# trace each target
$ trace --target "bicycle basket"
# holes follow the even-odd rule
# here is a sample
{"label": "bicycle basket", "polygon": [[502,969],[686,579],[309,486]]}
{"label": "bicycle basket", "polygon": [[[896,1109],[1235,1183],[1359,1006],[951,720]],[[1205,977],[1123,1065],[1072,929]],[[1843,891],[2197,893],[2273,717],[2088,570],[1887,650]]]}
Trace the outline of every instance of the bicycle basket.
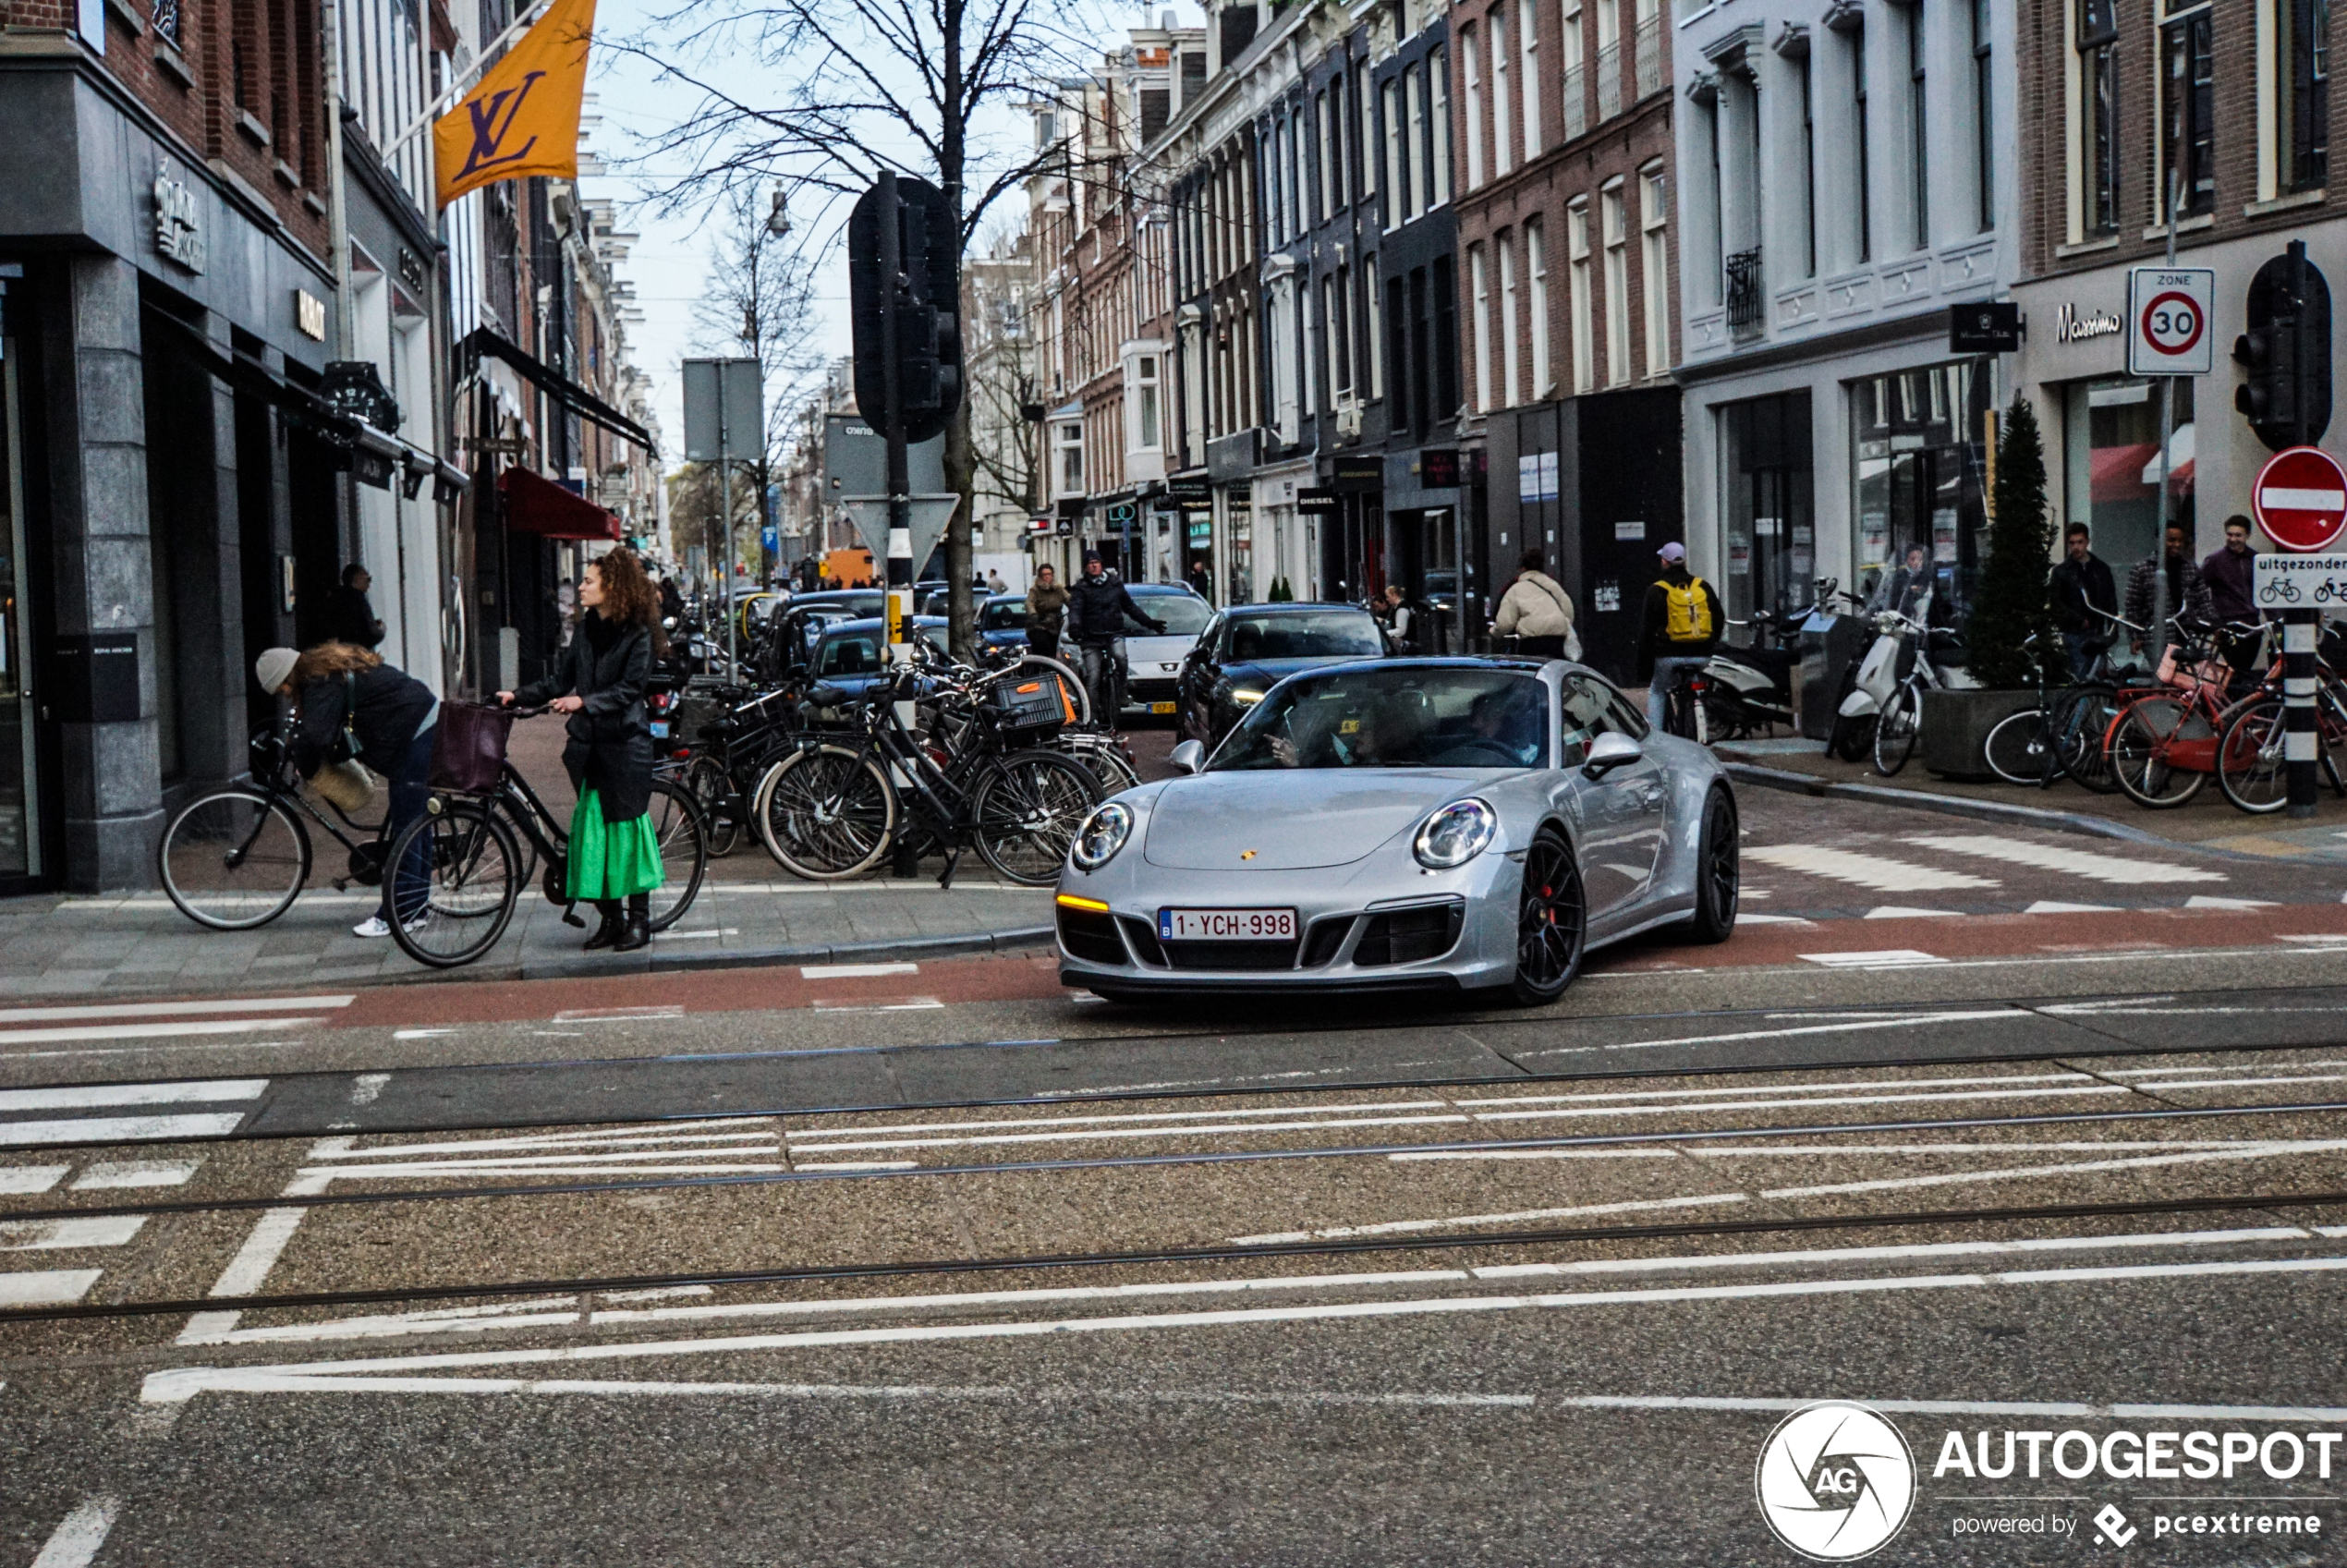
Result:
{"label": "bicycle basket", "polygon": [[431,766],[431,784],[435,789],[484,795],[497,788],[515,714],[508,709],[444,700],[437,719]]}
{"label": "bicycle basket", "polygon": [[1054,672],[1045,671],[1028,679],[1000,679],[989,684],[984,702],[997,729],[1011,733],[1022,733],[1062,728],[1076,723],[1077,711],[1062,677]]}

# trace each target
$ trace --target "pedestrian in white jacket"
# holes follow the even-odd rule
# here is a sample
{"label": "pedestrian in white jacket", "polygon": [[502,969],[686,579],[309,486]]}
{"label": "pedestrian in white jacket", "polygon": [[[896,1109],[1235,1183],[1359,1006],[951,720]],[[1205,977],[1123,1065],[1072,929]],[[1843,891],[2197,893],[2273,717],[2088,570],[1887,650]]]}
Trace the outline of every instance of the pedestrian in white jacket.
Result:
{"label": "pedestrian in white jacket", "polygon": [[1526,552],[1519,572],[1505,592],[1498,608],[1493,629],[1499,637],[1516,636],[1521,653],[1541,657],[1578,658],[1580,650],[1574,626],[1574,607],[1567,592],[1542,570],[1543,557],[1539,551]]}

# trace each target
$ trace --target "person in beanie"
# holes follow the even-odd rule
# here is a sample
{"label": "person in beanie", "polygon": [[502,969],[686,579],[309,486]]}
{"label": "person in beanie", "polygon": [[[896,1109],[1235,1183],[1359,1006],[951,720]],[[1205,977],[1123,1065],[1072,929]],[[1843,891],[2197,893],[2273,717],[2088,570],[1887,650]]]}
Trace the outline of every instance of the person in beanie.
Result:
{"label": "person in beanie", "polygon": [[650,893],[663,883],[661,848],[649,814],[653,764],[644,693],[654,660],[666,654],[666,641],[658,626],[658,595],[634,553],[619,548],[588,564],[579,582],[580,629],[547,677],[516,691],[498,692],[500,703],[547,706],[568,715],[565,765],[578,796],[567,837],[565,895],[595,904],[602,921],[584,947],[628,953],[649,944]]}
{"label": "person in beanie", "polygon": [[1569,594],[1544,572],[1544,556],[1539,550],[1527,550],[1522,557],[1519,572],[1502,597],[1494,619],[1494,632],[1502,638],[1516,636],[1520,652],[1533,657],[1565,658],[1573,638],[1574,610]]}
{"label": "person in beanie", "polygon": [[[440,704],[431,690],[368,649],[329,640],[302,652],[284,647],[267,649],[255,660],[255,676],[264,690],[294,700],[298,714],[289,750],[296,774],[307,779],[330,763],[354,760],[385,778],[389,786],[385,844],[423,813],[429,795],[432,751]],[[420,918],[428,894],[423,866],[415,863],[383,879],[383,899],[376,913],[352,929],[361,938],[389,937],[395,908],[410,923]],[[342,757],[346,729],[358,745],[355,756]]]}

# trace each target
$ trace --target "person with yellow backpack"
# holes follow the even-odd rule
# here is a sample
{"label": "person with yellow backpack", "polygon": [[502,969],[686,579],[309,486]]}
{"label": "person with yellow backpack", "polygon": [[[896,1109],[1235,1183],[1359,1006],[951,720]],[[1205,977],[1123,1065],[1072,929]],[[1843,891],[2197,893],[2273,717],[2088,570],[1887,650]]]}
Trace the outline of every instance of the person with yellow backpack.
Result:
{"label": "person with yellow backpack", "polygon": [[1662,575],[1647,590],[1637,650],[1640,671],[1648,682],[1647,711],[1650,726],[1664,729],[1669,693],[1683,669],[1700,669],[1709,661],[1724,626],[1724,616],[1716,594],[1707,581],[1689,573],[1684,546],[1676,541],[1664,544],[1659,553]]}

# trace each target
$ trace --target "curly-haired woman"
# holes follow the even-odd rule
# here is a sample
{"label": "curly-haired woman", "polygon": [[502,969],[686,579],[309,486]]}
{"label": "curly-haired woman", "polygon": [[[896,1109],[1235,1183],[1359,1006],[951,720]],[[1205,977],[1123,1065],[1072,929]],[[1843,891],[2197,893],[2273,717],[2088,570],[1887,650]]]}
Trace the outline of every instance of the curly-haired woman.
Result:
{"label": "curly-haired woman", "polygon": [[[298,654],[292,648],[266,649],[255,661],[255,676],[265,690],[295,699],[298,714],[289,755],[297,772],[307,779],[328,762],[354,760],[385,777],[389,787],[386,842],[423,812],[429,795],[430,764],[440,704],[431,690],[368,649],[330,639]],[[359,937],[389,936],[395,899],[408,919],[418,918],[428,894],[420,859],[383,881],[383,899],[377,912],[353,929]],[[355,756],[345,759],[345,731],[356,741]]]}
{"label": "curly-haired woman", "polygon": [[571,899],[593,902],[602,918],[585,948],[631,952],[649,943],[650,893],[663,882],[660,846],[649,815],[653,762],[644,693],[654,660],[665,654],[657,592],[636,554],[621,548],[587,564],[578,590],[583,614],[578,631],[548,676],[518,690],[498,692],[500,703],[551,707],[570,716],[564,763],[578,796],[568,837],[565,892]]}

